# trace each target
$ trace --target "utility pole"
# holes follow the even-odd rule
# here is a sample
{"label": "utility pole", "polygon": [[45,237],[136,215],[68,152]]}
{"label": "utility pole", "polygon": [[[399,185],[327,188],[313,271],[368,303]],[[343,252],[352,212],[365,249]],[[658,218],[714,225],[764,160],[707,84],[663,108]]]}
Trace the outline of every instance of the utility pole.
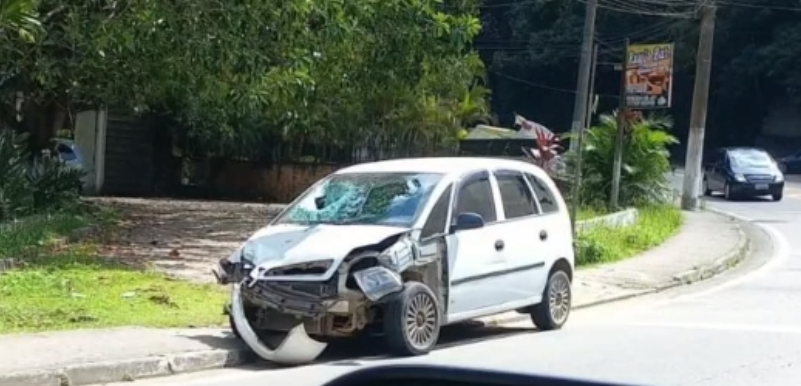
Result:
{"label": "utility pole", "polygon": [[590,78],[588,95],[587,102],[587,107],[585,119],[585,123],[584,128],[589,129],[592,123],[592,117],[594,113],[595,97],[594,93],[595,87],[595,81],[597,69],[598,43],[593,45],[592,60]]}
{"label": "utility pole", "polygon": [[706,119],[707,115],[713,44],[715,29],[715,15],[716,9],[712,0],[704,0],[701,10],[701,24],[696,66],[696,70],[687,149],[684,172],[683,191],[681,202],[682,210],[699,210],[699,201],[702,172],[702,162]]}
{"label": "utility pole", "polygon": [[[577,236],[576,222],[580,198],[582,170],[582,150],[586,128],[590,126],[590,120],[591,114],[587,114],[587,118],[584,125],[576,132],[574,131],[575,137],[575,141],[571,140],[571,146],[577,151],[575,161],[571,191],[571,203],[570,210],[571,228],[573,231],[573,237]],[[595,72],[596,68],[598,47],[596,43],[593,47],[593,52],[591,69],[590,96],[594,93]],[[589,98],[586,100],[587,106],[585,111],[589,110],[589,106],[593,104],[595,98]]]}
{"label": "utility pole", "polygon": [[[571,131],[574,135],[582,130],[586,120],[587,110],[588,91],[592,66],[592,53],[594,41],[595,29],[595,23],[597,10],[598,0],[586,0],[585,16],[581,52],[573,114]],[[574,141],[570,141],[570,150],[574,150],[578,148],[574,145]]]}
{"label": "utility pole", "polygon": [[627,99],[626,94],[628,57],[629,43],[629,39],[625,39],[623,54],[623,58],[621,62],[619,105],[617,115],[617,131],[613,164],[611,192],[610,197],[609,208],[612,212],[618,208],[621,181],[622,167],[622,159],[624,148],[624,139],[626,130],[627,118]]}

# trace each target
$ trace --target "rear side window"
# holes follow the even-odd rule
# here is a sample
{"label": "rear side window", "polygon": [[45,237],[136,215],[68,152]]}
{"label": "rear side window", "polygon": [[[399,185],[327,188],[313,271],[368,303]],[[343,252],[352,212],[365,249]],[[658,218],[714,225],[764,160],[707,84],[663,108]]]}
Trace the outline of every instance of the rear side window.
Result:
{"label": "rear side window", "polygon": [[537,210],[536,207],[535,199],[522,174],[518,173],[504,173],[496,174],[506,219],[510,219],[528,216],[535,214]]}
{"label": "rear side window", "polygon": [[470,180],[460,188],[458,195],[457,209],[453,216],[463,213],[471,212],[481,215],[486,223],[497,221],[497,216],[491,187],[487,173],[484,177]]}
{"label": "rear side window", "polygon": [[70,147],[67,146],[62,144],[58,144],[57,149],[59,153],[60,158],[65,161],[73,161],[77,159],[77,157]]}
{"label": "rear side window", "polygon": [[529,180],[538,200],[543,213],[553,213],[558,212],[558,205],[553,192],[548,187],[542,180],[535,176],[527,173],[525,177]]}
{"label": "rear side window", "polygon": [[444,191],[437,201],[429,215],[429,217],[424,226],[421,232],[421,238],[426,238],[438,234],[445,233],[446,229],[448,212],[450,205],[450,198],[453,189],[451,185]]}

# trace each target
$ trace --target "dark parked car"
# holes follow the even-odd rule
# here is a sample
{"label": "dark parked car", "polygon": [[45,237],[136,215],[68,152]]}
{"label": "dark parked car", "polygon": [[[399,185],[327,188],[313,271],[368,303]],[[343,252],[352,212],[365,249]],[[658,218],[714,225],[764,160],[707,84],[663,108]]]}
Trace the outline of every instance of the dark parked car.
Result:
{"label": "dark parked car", "polygon": [[770,196],[776,201],[780,201],[783,197],[784,181],[784,174],[780,171],[776,161],[765,151],[757,148],[735,147],[721,149],[715,152],[704,166],[703,189],[705,195],[710,195],[715,191],[721,191],[727,200],[745,197]]}
{"label": "dark parked car", "polygon": [[778,160],[778,164],[781,171],[786,174],[794,174],[801,173],[801,151],[799,151],[781,158]]}

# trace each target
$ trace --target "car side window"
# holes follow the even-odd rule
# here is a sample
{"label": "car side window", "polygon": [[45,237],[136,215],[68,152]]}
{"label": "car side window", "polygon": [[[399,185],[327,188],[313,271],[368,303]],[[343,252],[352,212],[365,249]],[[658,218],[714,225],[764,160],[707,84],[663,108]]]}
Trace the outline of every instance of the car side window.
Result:
{"label": "car side window", "polygon": [[539,202],[543,214],[558,212],[559,208],[557,202],[553,193],[543,181],[537,177],[531,174],[526,174],[526,177],[529,181]]}
{"label": "car side window", "polygon": [[420,237],[425,238],[438,234],[446,233],[446,231],[448,212],[450,205],[450,200],[453,187],[451,185],[443,192],[433,207],[425,224],[422,229]]}
{"label": "car side window", "polygon": [[469,176],[467,182],[460,187],[457,199],[457,207],[454,216],[458,216],[458,214],[470,212],[478,214],[482,216],[486,224],[497,220],[497,216],[492,189],[489,180],[489,173],[482,173],[483,175],[477,178]]}
{"label": "car side window", "polygon": [[72,161],[76,159],[77,159],[77,157],[71,148],[63,144],[58,144],[57,149],[58,152],[61,159],[65,161]]}
{"label": "car side window", "polygon": [[533,194],[530,189],[522,174],[511,172],[504,172],[502,173],[496,173],[496,177],[499,187],[503,208],[507,219],[529,216],[537,213],[537,208]]}

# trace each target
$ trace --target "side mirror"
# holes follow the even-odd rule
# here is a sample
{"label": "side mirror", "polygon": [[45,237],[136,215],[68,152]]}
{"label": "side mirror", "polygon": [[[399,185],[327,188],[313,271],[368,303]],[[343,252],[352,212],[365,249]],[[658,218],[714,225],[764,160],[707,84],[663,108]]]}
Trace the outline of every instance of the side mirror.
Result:
{"label": "side mirror", "polygon": [[325,197],[323,196],[319,196],[321,197],[316,197],[314,200],[315,205],[317,210],[320,210],[324,208],[326,204],[325,201]]}
{"label": "side mirror", "polygon": [[484,220],[482,216],[476,213],[466,212],[458,215],[456,222],[451,228],[451,233],[460,230],[466,230],[482,228],[485,224]]}

